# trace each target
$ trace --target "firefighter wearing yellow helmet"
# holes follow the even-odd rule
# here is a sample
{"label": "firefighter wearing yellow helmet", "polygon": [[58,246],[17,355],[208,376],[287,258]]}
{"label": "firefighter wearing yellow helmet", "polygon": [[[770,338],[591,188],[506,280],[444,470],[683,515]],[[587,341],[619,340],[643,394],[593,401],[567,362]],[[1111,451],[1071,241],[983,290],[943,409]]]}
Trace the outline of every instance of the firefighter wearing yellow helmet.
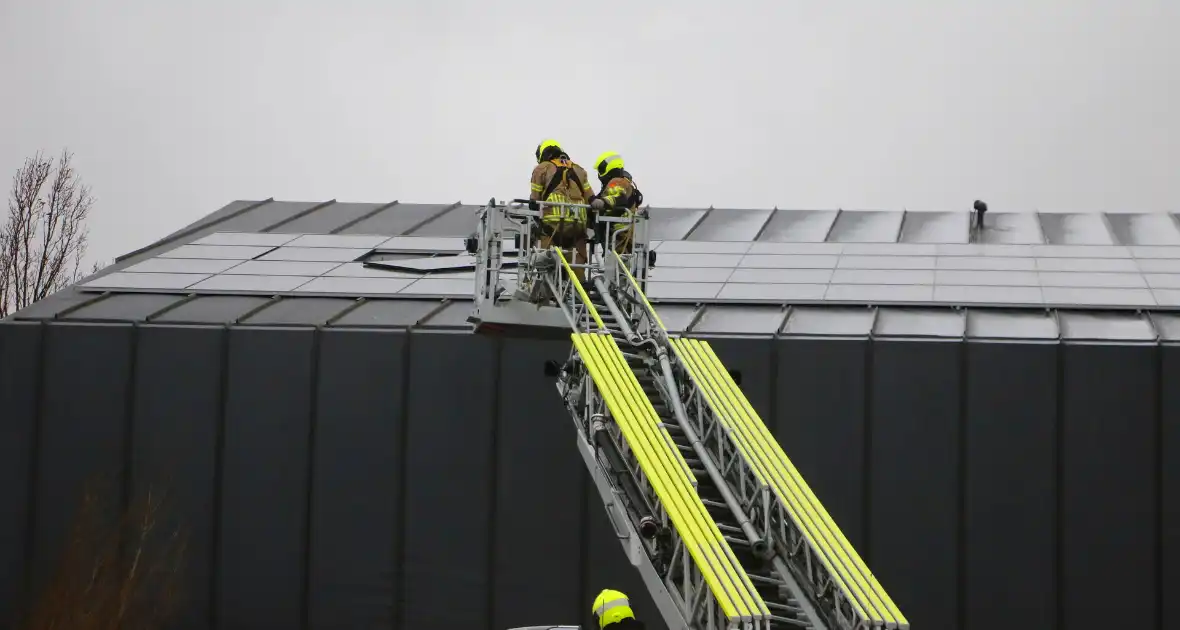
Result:
{"label": "firefighter wearing yellow helmet", "polygon": [[[632,175],[624,169],[624,161],[621,155],[614,151],[609,151],[600,155],[595,162],[595,168],[603,188],[590,205],[598,212],[607,216],[633,218],[636,211],[642,204],[643,198],[642,194],[635,185]],[[625,223],[615,223],[611,226],[618,232],[615,243],[615,250],[621,254],[630,252],[632,247],[634,232],[632,225]],[[610,242],[610,237],[607,233],[599,236],[606,242]]]}
{"label": "firefighter wearing yellow helmet", "polygon": [[[537,164],[532,171],[529,200],[534,201],[543,201],[555,204],[588,204],[592,195],[592,190],[586,171],[570,159],[556,140],[544,140],[537,147],[535,153]],[[576,265],[587,261],[587,220],[585,208],[573,208],[557,205],[543,207],[542,228],[538,246],[547,249],[552,246],[575,250],[574,261]]]}
{"label": "firefighter wearing yellow helmet", "polygon": [[592,611],[598,623],[599,630],[643,630],[644,624],[636,620],[627,596],[621,592],[605,588],[595,599],[592,607]]}

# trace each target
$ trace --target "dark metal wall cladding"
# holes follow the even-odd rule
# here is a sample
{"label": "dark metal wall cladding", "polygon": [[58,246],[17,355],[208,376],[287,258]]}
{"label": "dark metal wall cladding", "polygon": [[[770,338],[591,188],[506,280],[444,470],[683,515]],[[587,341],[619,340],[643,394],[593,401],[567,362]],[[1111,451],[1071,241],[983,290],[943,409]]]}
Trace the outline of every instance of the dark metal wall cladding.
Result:
{"label": "dark metal wall cladding", "polygon": [[[128,325],[59,323],[0,325],[0,472],[0,498],[14,517],[0,522],[0,625],[12,617],[27,579],[45,579],[84,481],[102,472],[133,491],[162,483],[173,494],[174,518],[186,519],[192,539],[185,627],[242,628],[275,625],[312,627],[501,628],[524,624],[585,622],[590,597],[604,586],[628,591],[649,621],[658,618],[634,568],[628,565],[573,447],[573,430],[540,363],[568,356],[566,343],[389,330]],[[1180,396],[1168,384],[1180,380],[1180,347],[805,338],[787,335],[777,341],[714,337],[714,346],[816,492],[916,628],[1037,628],[1161,627],[1178,612],[1174,598],[1156,598],[1180,585]]]}

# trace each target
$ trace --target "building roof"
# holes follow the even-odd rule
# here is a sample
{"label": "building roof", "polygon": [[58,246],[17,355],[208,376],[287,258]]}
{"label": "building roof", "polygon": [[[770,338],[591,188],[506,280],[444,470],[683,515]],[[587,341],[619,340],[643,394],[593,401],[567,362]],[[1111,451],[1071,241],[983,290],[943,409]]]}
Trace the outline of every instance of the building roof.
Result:
{"label": "building roof", "polygon": [[[933,336],[977,336],[1000,316],[1020,338],[1071,338],[1070,330],[1104,330],[1101,339],[1168,339],[1180,308],[1180,220],[1173,214],[987,212],[982,230],[975,229],[969,212],[651,208],[653,247],[659,256],[650,276],[649,295],[673,321],[680,312],[694,331],[745,334],[823,334],[810,330],[836,327],[842,335],[887,335],[907,327],[898,321],[923,321],[913,334],[942,326]],[[462,253],[462,238],[473,232],[477,205],[267,201],[237,201],[148,246],[117,259],[115,264],[16,315],[15,319],[67,319],[215,323],[466,328],[473,283],[470,258]],[[824,323],[806,325],[819,312]]]}

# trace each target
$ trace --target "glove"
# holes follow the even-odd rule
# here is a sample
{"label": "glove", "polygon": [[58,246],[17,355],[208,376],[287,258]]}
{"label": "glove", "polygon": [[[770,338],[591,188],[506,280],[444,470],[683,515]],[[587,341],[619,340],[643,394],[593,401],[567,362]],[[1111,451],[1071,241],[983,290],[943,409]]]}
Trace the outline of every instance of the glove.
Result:
{"label": "glove", "polygon": [[531,199],[528,203],[529,210],[534,211],[539,211],[540,207],[537,201]]}
{"label": "glove", "polygon": [[596,231],[592,228],[586,228],[586,237],[588,242],[593,243],[597,243],[596,236]]}
{"label": "glove", "polygon": [[592,209],[599,210],[605,208],[605,203],[602,199],[596,198],[590,204]]}

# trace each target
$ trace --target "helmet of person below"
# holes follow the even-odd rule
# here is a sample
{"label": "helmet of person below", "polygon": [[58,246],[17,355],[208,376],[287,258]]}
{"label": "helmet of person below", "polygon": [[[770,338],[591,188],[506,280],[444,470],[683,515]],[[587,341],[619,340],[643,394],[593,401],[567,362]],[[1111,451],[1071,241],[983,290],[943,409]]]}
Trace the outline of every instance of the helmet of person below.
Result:
{"label": "helmet of person below", "polygon": [[612,170],[624,168],[624,162],[622,157],[617,152],[609,151],[600,155],[595,162],[595,167],[597,172],[600,177],[604,176]]}
{"label": "helmet of person below", "polygon": [[594,600],[592,611],[599,621],[599,628],[603,628],[609,624],[626,619],[633,619],[634,615],[629,605],[629,601],[626,595],[616,590],[604,589]]}
{"label": "helmet of person below", "polygon": [[542,157],[546,150],[550,148],[555,148],[559,151],[561,151],[561,147],[557,141],[552,139],[545,140],[537,146],[535,155],[538,163],[542,161]]}

